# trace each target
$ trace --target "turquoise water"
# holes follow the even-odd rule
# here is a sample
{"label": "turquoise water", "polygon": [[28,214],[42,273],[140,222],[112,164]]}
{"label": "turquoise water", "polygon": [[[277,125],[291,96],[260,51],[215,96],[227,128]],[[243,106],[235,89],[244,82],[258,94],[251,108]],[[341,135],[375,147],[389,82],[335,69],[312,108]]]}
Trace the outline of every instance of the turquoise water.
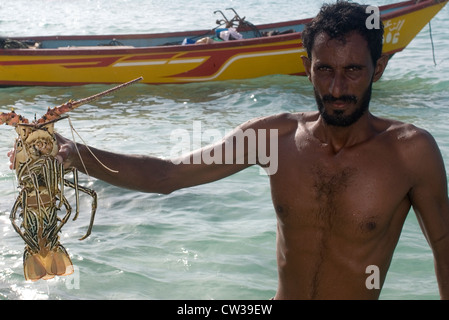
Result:
{"label": "turquoise water", "polygon": [[[9,213],[17,194],[14,173],[8,169],[7,151],[11,149],[15,138],[12,127],[0,126],[0,299],[268,299],[274,295],[278,283],[275,256],[275,214],[271,204],[268,180],[254,167],[212,184],[178,191],[169,195],[147,194],[120,189],[84,175],[80,183],[97,191],[99,198],[98,212],[92,235],[84,241],[77,240],[86,230],[89,217],[89,197],[82,197],[82,211],[78,220],[67,223],[62,230],[61,242],[69,251],[76,269],[74,275],[35,283],[24,281],[22,265],[23,242],[13,230],[9,220]],[[201,84],[152,86],[139,84],[70,113],[72,124],[88,144],[113,151],[169,157],[175,142],[171,134],[178,129],[193,130],[194,121],[201,121],[202,130],[217,129],[224,134],[237,125],[254,117],[289,111],[316,110],[312,89],[306,77],[274,76],[251,80]],[[309,17],[316,13],[321,3],[302,0],[238,1],[148,1],[90,0],[69,1],[33,0],[3,0],[0,5],[0,35],[18,36],[62,34],[132,33],[213,28],[217,17],[212,11],[232,7],[254,24]],[[406,49],[394,57],[381,81],[375,84],[371,109],[375,114],[413,123],[430,131],[438,141],[447,166],[449,162],[449,57],[448,6],[431,22],[437,66],[433,62],[428,25]],[[438,291],[433,268],[433,256],[411,210],[404,228],[380,299],[438,299]],[[44,113],[48,106],[55,106],[71,98],[78,99],[108,88],[100,85],[71,88],[0,88],[0,108],[6,111],[12,106],[19,113],[30,118]],[[57,124],[57,128],[64,136],[72,136],[66,120]],[[375,4],[393,3],[395,1],[379,1]]]}

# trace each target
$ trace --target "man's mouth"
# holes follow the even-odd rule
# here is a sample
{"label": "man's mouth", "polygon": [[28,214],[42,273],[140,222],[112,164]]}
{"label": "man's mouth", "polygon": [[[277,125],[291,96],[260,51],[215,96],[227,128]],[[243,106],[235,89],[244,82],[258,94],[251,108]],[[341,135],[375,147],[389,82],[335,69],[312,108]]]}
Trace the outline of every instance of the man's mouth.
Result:
{"label": "man's mouth", "polygon": [[347,107],[350,103],[344,101],[338,100],[337,101],[331,102],[332,107],[336,109],[343,109]]}
{"label": "man's mouth", "polygon": [[333,108],[338,109],[343,109],[347,107],[348,105],[357,103],[357,99],[355,96],[351,95],[344,95],[340,97],[335,97],[331,95],[326,95],[322,98],[324,103],[329,103]]}

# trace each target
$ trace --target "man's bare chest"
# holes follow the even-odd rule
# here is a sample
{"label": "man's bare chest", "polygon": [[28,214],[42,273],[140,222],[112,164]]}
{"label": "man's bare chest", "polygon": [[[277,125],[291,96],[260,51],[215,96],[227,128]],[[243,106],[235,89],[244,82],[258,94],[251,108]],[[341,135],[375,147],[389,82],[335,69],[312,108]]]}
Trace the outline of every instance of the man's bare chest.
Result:
{"label": "man's bare chest", "polygon": [[317,149],[305,150],[291,150],[279,158],[279,168],[277,174],[271,177],[272,197],[279,221],[293,228],[306,227],[340,230],[351,230],[361,233],[372,233],[382,229],[393,220],[398,214],[403,215],[407,212],[410,206],[407,195],[410,187],[405,169],[397,156],[392,153],[382,153],[376,148],[362,148],[345,151],[335,154],[331,154],[325,150]]}

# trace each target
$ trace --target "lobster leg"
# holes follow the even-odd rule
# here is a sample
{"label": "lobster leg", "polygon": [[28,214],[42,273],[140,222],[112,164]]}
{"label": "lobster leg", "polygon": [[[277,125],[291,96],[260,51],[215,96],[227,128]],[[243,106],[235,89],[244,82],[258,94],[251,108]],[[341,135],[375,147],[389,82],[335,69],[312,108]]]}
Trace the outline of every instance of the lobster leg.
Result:
{"label": "lobster leg", "polygon": [[87,238],[91,233],[93,227],[95,216],[96,211],[97,207],[97,195],[95,191],[84,187],[82,186],[78,186],[79,190],[80,190],[89,195],[92,197],[92,204],[91,217],[88,229],[85,235],[81,238],[78,240],[83,240]]}
{"label": "lobster leg", "polygon": [[[75,189],[75,192],[81,191],[91,196],[92,198],[91,213],[91,217],[89,226],[87,231],[85,235],[81,238],[78,240],[83,240],[87,238],[90,234],[92,229],[95,217],[95,215],[97,207],[97,195],[95,191],[85,187],[79,185],[66,179],[65,178],[64,183],[65,185],[74,189]],[[77,176],[77,172],[78,171],[74,170],[74,177]],[[78,180],[74,178],[74,181],[78,182]]]}
{"label": "lobster leg", "polygon": [[27,201],[27,192],[24,188],[20,193],[15,202],[11,211],[10,216],[10,220],[14,229],[20,236],[24,241],[26,245],[32,248],[37,248],[36,244],[23,234],[22,230],[20,228],[16,223],[17,216],[16,216],[18,208],[20,207],[25,208],[24,211],[24,215],[26,215]]}
{"label": "lobster leg", "polygon": [[78,172],[75,168],[71,169],[73,176],[73,186],[70,187],[74,188],[75,192],[76,213],[73,219],[74,222],[78,217],[79,213],[79,193],[78,176]]}
{"label": "lobster leg", "polygon": [[60,199],[59,203],[56,207],[60,209],[62,205],[62,201],[61,200],[63,196],[64,192],[63,193],[64,184],[60,182],[64,181],[64,172],[63,165],[61,164],[55,159],[48,158],[43,165],[43,169],[42,172],[46,185],[48,189],[49,197],[52,199]]}
{"label": "lobster leg", "polygon": [[42,168],[42,172],[43,178],[47,187],[49,199],[53,199],[55,195],[53,194],[55,190],[54,191],[52,187],[50,187],[55,185],[55,174],[56,174],[53,170],[51,162],[47,159],[43,165]]}
{"label": "lobster leg", "polygon": [[71,207],[67,199],[62,195],[61,201],[64,205],[66,209],[66,213],[63,219],[61,219],[60,225],[59,225],[54,234],[56,236],[64,225],[65,225],[69,218],[70,217],[72,208]]}

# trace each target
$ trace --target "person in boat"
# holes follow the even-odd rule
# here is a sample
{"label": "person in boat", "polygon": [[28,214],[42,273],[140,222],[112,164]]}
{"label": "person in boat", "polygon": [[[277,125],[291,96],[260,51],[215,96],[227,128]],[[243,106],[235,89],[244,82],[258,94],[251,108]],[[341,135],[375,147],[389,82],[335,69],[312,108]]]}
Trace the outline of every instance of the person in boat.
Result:
{"label": "person in boat", "polygon": [[[277,167],[269,175],[273,203],[277,218],[277,240],[278,286],[275,299],[378,299],[406,217],[412,206],[434,255],[435,268],[441,298],[449,298],[449,207],[445,167],[438,147],[433,137],[426,131],[413,125],[374,116],[369,109],[373,83],[380,79],[387,65],[387,57],[381,56],[383,27],[367,29],[365,6],[340,1],[335,4],[323,6],[317,16],[304,30],[303,39],[308,55],[302,57],[308,78],[313,85],[318,111],[280,114],[251,120],[243,124],[217,144],[195,151],[181,159],[164,160],[149,156],[120,154],[89,148],[104,165],[119,171],[110,172],[94,158],[86,146],[58,136],[60,147],[59,157],[66,167],[75,167],[84,172],[77,148],[90,175],[120,187],[146,192],[168,194],[179,189],[207,183],[229,176],[254,164],[249,159],[254,156],[257,164],[268,167],[258,156],[258,148],[264,143],[269,149],[273,131],[277,133],[276,144]],[[241,161],[235,151],[232,161],[213,162],[197,161],[203,154],[221,151],[224,157],[228,146],[236,139],[237,134],[248,130],[257,133],[258,144],[253,147],[246,143]]]}

